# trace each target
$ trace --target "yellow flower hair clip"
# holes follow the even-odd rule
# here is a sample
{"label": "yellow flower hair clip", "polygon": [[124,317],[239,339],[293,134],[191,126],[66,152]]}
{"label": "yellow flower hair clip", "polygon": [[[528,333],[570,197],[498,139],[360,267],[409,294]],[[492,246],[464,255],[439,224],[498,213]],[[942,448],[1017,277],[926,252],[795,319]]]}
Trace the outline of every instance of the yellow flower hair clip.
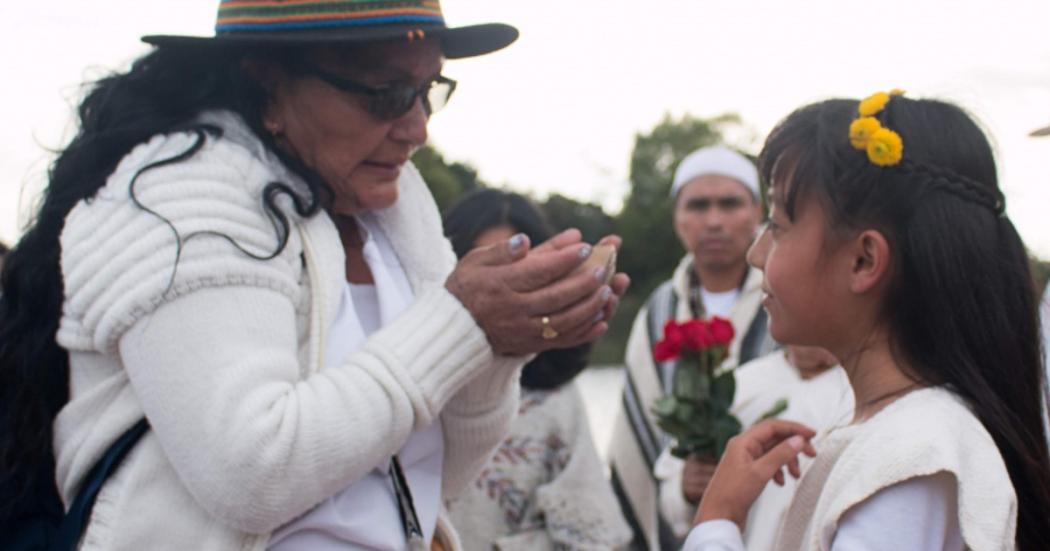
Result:
{"label": "yellow flower hair clip", "polygon": [[868,116],[855,119],[850,125],[849,134],[851,145],[855,148],[861,150],[865,150],[873,134],[882,128],[881,124],[876,118]]}
{"label": "yellow flower hair clip", "polygon": [[900,163],[903,153],[903,142],[899,134],[890,129],[883,127],[880,122],[875,116],[885,108],[892,96],[902,95],[904,90],[894,89],[889,92],[878,92],[861,101],[858,107],[858,117],[851,124],[849,128],[849,139],[853,148],[867,152],[868,160],[879,167],[894,166]]}
{"label": "yellow flower hair clip", "polygon": [[876,165],[881,166],[893,166],[897,164],[901,161],[903,150],[903,143],[901,137],[895,131],[885,128],[880,128],[872,135],[867,144],[866,149],[869,160]]}
{"label": "yellow flower hair clip", "polygon": [[858,108],[859,115],[863,117],[870,117],[875,115],[882,111],[890,99],[890,94],[883,92],[877,92],[861,101]]}

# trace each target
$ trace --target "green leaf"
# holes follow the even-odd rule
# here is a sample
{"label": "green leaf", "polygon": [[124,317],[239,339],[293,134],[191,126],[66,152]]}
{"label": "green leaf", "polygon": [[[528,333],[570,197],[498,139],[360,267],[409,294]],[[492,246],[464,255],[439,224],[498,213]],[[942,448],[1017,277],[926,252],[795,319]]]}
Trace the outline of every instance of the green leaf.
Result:
{"label": "green leaf", "polygon": [[683,423],[688,424],[694,421],[698,416],[698,408],[693,403],[685,402],[679,402],[675,412],[675,417]]}
{"label": "green leaf", "polygon": [[786,410],[788,406],[788,400],[783,398],[775,402],[773,406],[759,417],[759,421],[775,417]]}
{"label": "green leaf", "polygon": [[726,414],[726,415],[715,419],[712,428],[712,436],[715,441],[715,451],[716,457],[721,457],[729,440],[741,432],[742,426],[739,420],[732,415]]}
{"label": "green leaf", "polygon": [[713,365],[716,369],[723,363],[726,358],[728,354],[727,349],[723,346],[719,346],[712,349],[713,357]]}
{"label": "green leaf", "polygon": [[673,394],[681,400],[694,402],[706,398],[708,390],[709,382],[705,375],[694,366],[680,361],[675,372]]}
{"label": "green leaf", "polygon": [[653,408],[653,412],[659,417],[664,417],[673,416],[677,405],[677,399],[673,396],[663,396],[654,401]]}
{"label": "green leaf", "polygon": [[657,420],[657,425],[665,432],[670,435],[677,437],[686,434],[690,431],[690,425],[679,420],[674,416],[670,416],[666,417],[659,417]]}
{"label": "green leaf", "polygon": [[712,404],[715,409],[722,410],[728,410],[732,405],[735,394],[735,377],[733,371],[725,371],[714,379],[711,385],[711,390]]}
{"label": "green leaf", "polygon": [[683,458],[689,455],[706,456],[714,457],[715,445],[715,439],[709,435],[699,434],[693,434],[686,438],[683,438],[677,445],[685,454]]}

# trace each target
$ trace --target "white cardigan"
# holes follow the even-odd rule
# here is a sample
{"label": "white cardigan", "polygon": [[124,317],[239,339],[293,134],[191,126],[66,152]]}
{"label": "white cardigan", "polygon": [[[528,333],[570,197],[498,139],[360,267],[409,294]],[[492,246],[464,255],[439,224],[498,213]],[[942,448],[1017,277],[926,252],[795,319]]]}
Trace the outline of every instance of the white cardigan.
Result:
{"label": "white cardigan", "polygon": [[[516,410],[521,358],[497,358],[469,312],[442,285],[456,260],[442,233],[437,208],[414,166],[406,166],[399,182],[401,195],[395,206],[374,214],[399,256],[417,300],[401,317],[378,332],[339,368],[322,370],[326,337],[345,283],[344,254],[335,225],[323,212],[305,220],[295,216],[287,200],[280,200],[292,223],[287,247],[272,260],[257,261],[208,231],[223,233],[251,252],[265,256],[277,248],[276,232],[262,207],[262,189],[277,180],[302,189],[302,184],[266,151],[236,116],[214,112],[202,118],[226,130],[187,160],[144,172],[134,188],[140,202],[170,220],[181,236],[181,254],[176,268],[177,243],[173,229],[129,200],[129,182],[141,166],[185,152],[197,139],[192,133],[157,136],[128,153],[95,199],[79,203],[68,216],[61,240],[66,299],[57,341],[70,352],[71,399],[55,421],[57,480],[62,498],[69,503],[86,473],[117,436],[145,414],[152,427],[101,491],[80,549],[264,549],[271,532],[353,482],[403,445],[412,431],[441,418],[445,440],[443,497],[450,498],[469,482],[506,431]],[[443,513],[437,531],[454,550],[460,546]]]}

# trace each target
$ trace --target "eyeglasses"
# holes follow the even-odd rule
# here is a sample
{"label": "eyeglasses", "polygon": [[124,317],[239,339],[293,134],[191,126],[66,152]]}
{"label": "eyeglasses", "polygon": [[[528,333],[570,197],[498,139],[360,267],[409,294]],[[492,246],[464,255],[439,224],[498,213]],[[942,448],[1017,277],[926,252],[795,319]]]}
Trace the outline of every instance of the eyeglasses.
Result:
{"label": "eyeglasses", "polygon": [[441,75],[417,88],[403,83],[395,83],[379,88],[367,86],[333,74],[306,62],[302,68],[308,73],[319,78],[333,87],[342,91],[367,97],[366,110],[380,120],[393,120],[399,118],[412,109],[417,98],[421,99],[424,112],[428,117],[445,106],[455,89],[457,82]]}

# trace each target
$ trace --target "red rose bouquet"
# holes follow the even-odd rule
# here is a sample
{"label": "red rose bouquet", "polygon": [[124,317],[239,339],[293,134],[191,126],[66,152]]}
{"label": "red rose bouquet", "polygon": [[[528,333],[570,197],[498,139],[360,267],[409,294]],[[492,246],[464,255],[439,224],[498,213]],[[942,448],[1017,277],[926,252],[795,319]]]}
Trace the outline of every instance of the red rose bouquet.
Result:
{"label": "red rose bouquet", "polygon": [[723,454],[728,440],[740,432],[742,428],[740,421],[730,413],[736,389],[733,370],[716,371],[728,354],[728,347],[736,334],[730,321],[714,316],[709,320],[669,321],[665,324],[663,339],[654,346],[654,356],[659,361],[679,360],[674,375],[672,393],[657,400],[654,405],[658,425],[677,440],[670,452],[677,457],[685,458],[691,455],[717,460]]}

